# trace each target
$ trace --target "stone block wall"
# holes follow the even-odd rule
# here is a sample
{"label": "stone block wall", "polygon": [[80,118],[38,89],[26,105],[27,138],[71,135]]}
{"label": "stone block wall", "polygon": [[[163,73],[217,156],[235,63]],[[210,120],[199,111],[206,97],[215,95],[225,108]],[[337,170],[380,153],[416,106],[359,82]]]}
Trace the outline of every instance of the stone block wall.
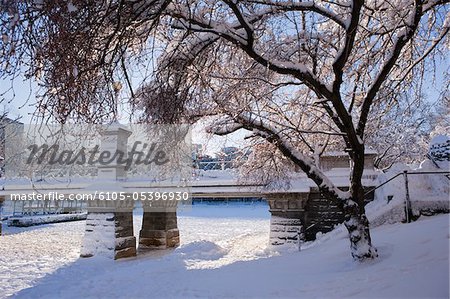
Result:
{"label": "stone block wall", "polygon": [[332,230],[334,226],[344,221],[344,215],[342,211],[338,208],[336,204],[325,198],[317,189],[313,189],[309,195],[307,203],[305,207],[305,216],[304,221],[307,228],[305,231],[305,240],[307,241],[316,240],[316,234],[319,232],[325,233]]}
{"label": "stone block wall", "polygon": [[[269,243],[273,246],[298,248],[299,242],[315,240],[318,232],[326,233],[330,231],[337,225],[344,221],[344,216],[342,211],[332,202],[326,198],[319,192],[317,188],[313,188],[307,193],[279,193],[265,194],[269,204],[271,216],[270,237]],[[372,192],[366,196],[365,201],[367,203],[373,200],[374,193]]]}
{"label": "stone block wall", "polygon": [[292,218],[287,218],[272,216],[270,223],[270,238],[269,242],[270,246],[277,246],[298,249],[303,238],[303,227],[302,223],[300,219]]}
{"label": "stone block wall", "polygon": [[140,232],[139,245],[140,250],[172,248],[178,246],[180,242],[179,233],[177,226],[177,215],[175,211],[163,212],[144,211],[142,227]]}
{"label": "stone block wall", "polygon": [[[336,225],[344,222],[344,213],[338,208],[336,204],[332,202],[322,195],[317,188],[313,188],[308,195],[308,199],[305,206],[304,220],[305,230],[305,240],[308,241],[315,240],[317,232],[325,233],[333,230]],[[374,196],[373,191],[372,193],[367,194],[365,200],[365,204],[373,200]],[[366,190],[371,189],[368,186]],[[347,188],[339,188],[345,190]]]}
{"label": "stone block wall", "polygon": [[97,213],[89,212],[87,216],[85,232],[80,257],[91,257],[95,255],[100,255],[110,257],[114,257],[115,239],[115,232],[114,213]]}
{"label": "stone block wall", "polygon": [[85,234],[80,256],[83,257],[91,257],[96,255],[100,255],[110,257],[117,259],[136,256],[136,239],[133,232],[133,224],[132,211],[126,212],[111,212],[107,213],[103,212],[89,212],[87,216]]}
{"label": "stone block wall", "polygon": [[271,218],[269,242],[270,246],[274,246],[278,248],[298,250],[301,243],[304,237],[303,233],[304,229],[303,221],[304,215],[304,208],[307,198],[307,193],[274,193],[272,194],[267,194],[266,197],[270,207]]}
{"label": "stone block wall", "polygon": [[116,259],[136,256],[136,237],[134,236],[133,223],[133,212],[132,211],[128,212],[114,212],[115,228],[115,247],[114,258]]}

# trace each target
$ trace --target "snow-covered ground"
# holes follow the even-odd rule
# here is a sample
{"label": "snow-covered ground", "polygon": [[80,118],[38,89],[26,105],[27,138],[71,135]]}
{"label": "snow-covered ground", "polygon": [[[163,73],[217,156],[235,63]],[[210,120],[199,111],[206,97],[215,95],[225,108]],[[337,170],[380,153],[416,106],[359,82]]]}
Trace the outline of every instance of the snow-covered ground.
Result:
{"label": "snow-covered ground", "polygon": [[[251,260],[273,255],[264,251],[268,242],[269,225],[269,214],[267,205],[262,202],[252,204],[229,204],[215,205],[203,204],[184,209],[179,212],[178,222],[181,236],[181,247],[166,256],[174,255],[184,260],[188,269],[215,268],[239,261]],[[44,225],[26,228],[7,227],[4,220],[4,236],[0,237],[0,299],[26,288],[39,284],[40,279],[67,265],[83,264],[85,260],[79,259],[80,249],[85,227],[85,221]],[[135,234],[138,234],[142,221],[142,210],[137,209],[134,218]],[[156,258],[167,254],[167,252],[156,252],[137,259],[141,261]],[[94,257],[86,260],[95,264]]]}
{"label": "snow-covered ground", "polygon": [[[265,205],[251,205],[230,205],[226,206],[196,205],[191,209],[180,213],[179,222],[182,244],[175,250],[146,254],[134,259],[115,261],[102,257],[83,259],[78,258],[85,221],[46,225],[27,228],[6,228],[7,235],[0,238],[0,297],[11,295],[20,298],[96,298],[101,297],[144,298],[187,298],[198,297],[221,298],[290,298],[395,297],[436,297],[449,298],[449,215],[425,217],[414,223],[385,225],[372,229],[373,243],[378,247],[380,258],[371,263],[359,264],[351,260],[346,236],[344,230],[337,230],[322,238],[301,252],[278,254],[267,249],[269,226],[269,214]],[[135,230],[137,234],[142,217],[135,217]]]}

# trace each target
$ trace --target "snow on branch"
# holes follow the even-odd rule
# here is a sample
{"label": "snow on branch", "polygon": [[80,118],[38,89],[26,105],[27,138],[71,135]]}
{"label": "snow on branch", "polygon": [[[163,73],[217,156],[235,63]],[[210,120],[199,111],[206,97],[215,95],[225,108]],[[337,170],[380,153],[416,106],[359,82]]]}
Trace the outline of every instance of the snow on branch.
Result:
{"label": "snow on branch", "polygon": [[230,8],[231,8],[233,12],[236,16],[239,22],[242,26],[244,29],[246,33],[246,38],[248,46],[252,46],[254,41],[253,34],[254,29],[252,25],[246,18],[240,10],[236,3],[233,1],[225,1]]}
{"label": "snow on branch", "polygon": [[425,50],[423,55],[418,58],[407,68],[402,77],[398,80],[400,85],[400,82],[403,82],[407,75],[411,72],[413,68],[424,60],[437,46],[444,38],[448,33],[450,30],[450,13],[448,13],[444,22],[443,28],[440,34],[437,38],[432,40],[432,44]]}
{"label": "snow on branch", "polygon": [[319,5],[313,1],[298,2],[288,1],[272,1],[256,0],[252,0],[248,2],[269,6],[270,13],[292,11],[309,11],[314,12],[328,18],[336,23],[343,28],[347,28],[346,22],[338,15],[331,10]]}
{"label": "snow on branch", "polygon": [[[253,23],[269,14],[273,14],[273,7],[264,12],[257,13],[247,20],[239,9],[235,4],[230,3],[238,22],[232,23],[224,22],[218,23],[212,20],[205,20],[201,17],[173,4],[169,5],[170,14],[178,20],[175,24],[177,27],[198,32],[206,32],[215,34],[231,42],[239,47],[260,64],[269,69],[284,75],[291,75],[304,82],[317,94],[321,97],[332,98],[332,91],[304,64],[300,63],[294,63],[290,61],[282,61],[270,58],[263,54],[258,52],[253,46]],[[278,11],[283,11],[289,6],[280,6],[284,9]],[[312,7],[307,5],[305,8]]]}
{"label": "snow on branch", "polygon": [[369,89],[366,96],[363,101],[361,108],[361,114],[358,122],[357,133],[360,137],[363,135],[372,103],[383,83],[394,66],[401,53],[401,52],[404,47],[413,36],[419,25],[421,17],[423,13],[422,1],[416,1],[415,6],[406,23],[407,27],[400,30],[394,40],[394,44],[390,50],[384,63]]}
{"label": "snow on branch", "polygon": [[[283,129],[279,129],[264,121],[256,115],[249,112],[238,114],[234,121],[234,125],[227,127],[228,131],[237,127],[244,128],[253,131],[257,135],[263,137],[276,145],[279,150],[303,170],[309,178],[313,180],[324,194],[331,200],[338,202],[348,201],[350,194],[339,189],[338,189],[320,169],[316,167],[314,159],[304,154],[295,148],[295,147],[290,141],[290,136]],[[222,131],[227,131],[227,129],[223,129]],[[240,124],[236,124],[237,121]]]}
{"label": "snow on branch", "polygon": [[209,133],[221,136],[227,135],[232,133],[244,127],[243,125],[237,122],[230,118],[226,117],[216,121],[212,124],[206,127],[206,131]]}
{"label": "snow on branch", "polygon": [[168,14],[176,19],[172,25],[172,26],[176,28],[190,30],[198,32],[206,32],[213,33],[217,35],[225,38],[229,40],[235,41],[240,44],[247,44],[248,42],[242,29],[242,24],[238,23],[232,23],[232,24],[225,22],[218,23],[210,19],[206,20],[202,17],[187,10],[184,6],[176,5],[173,3],[167,7]]}

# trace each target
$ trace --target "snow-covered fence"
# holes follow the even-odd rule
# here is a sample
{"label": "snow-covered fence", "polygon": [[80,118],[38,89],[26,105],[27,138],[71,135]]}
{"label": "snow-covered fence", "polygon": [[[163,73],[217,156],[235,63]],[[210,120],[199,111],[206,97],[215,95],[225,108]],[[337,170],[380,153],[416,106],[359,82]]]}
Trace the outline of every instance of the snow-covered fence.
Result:
{"label": "snow-covered fence", "polygon": [[20,217],[12,217],[8,218],[8,226],[25,227],[36,225],[54,223],[65,222],[72,221],[85,220],[87,216],[87,212],[83,213],[67,214],[43,215],[38,216]]}
{"label": "snow-covered fence", "polygon": [[81,201],[68,199],[64,200],[52,200],[14,200],[8,202],[8,210],[7,212],[8,216],[15,216],[19,217],[24,216],[40,216],[58,214],[77,214],[86,212],[86,203]]}
{"label": "snow-covered fence", "polygon": [[430,160],[426,160],[419,169],[410,169],[406,166],[402,166],[398,165],[388,172],[379,176],[380,184],[370,191],[375,191],[375,201],[367,206],[368,215],[372,226],[378,226],[385,223],[406,222],[417,219],[421,215],[430,215],[438,213],[450,213],[450,198],[449,194],[450,184],[450,171],[444,171],[437,169]]}

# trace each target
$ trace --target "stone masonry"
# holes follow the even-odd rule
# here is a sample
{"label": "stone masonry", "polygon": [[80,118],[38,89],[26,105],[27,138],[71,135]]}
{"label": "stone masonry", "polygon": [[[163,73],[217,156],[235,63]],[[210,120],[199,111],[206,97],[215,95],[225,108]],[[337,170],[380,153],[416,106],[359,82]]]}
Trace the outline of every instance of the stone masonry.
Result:
{"label": "stone masonry", "polygon": [[84,258],[91,257],[97,255],[101,255],[110,257],[114,257],[114,242],[115,238],[114,213],[91,213],[93,212],[87,214],[85,233],[82,244],[80,257]]}
{"label": "stone masonry", "polygon": [[114,259],[126,258],[136,256],[136,237],[134,236],[133,225],[133,214],[132,210],[127,212],[114,212],[115,230],[115,238]]}
{"label": "stone masonry", "polygon": [[303,238],[303,234],[304,228],[303,223],[305,202],[307,198],[306,194],[302,193],[274,193],[265,195],[269,204],[271,216],[271,220],[269,242],[270,246],[276,246],[292,248],[298,248]]}
{"label": "stone masonry", "polygon": [[117,259],[136,256],[136,240],[133,229],[133,216],[131,207],[122,207],[118,206],[106,207],[98,207],[94,201],[88,208],[88,213],[86,222],[86,226],[81,253],[80,257],[91,257],[95,255],[103,255]]}
{"label": "stone masonry", "polygon": [[143,210],[144,210],[142,227],[139,238],[139,250],[144,251],[154,249],[164,249],[177,247],[180,243],[179,232],[177,225],[177,201],[154,201],[152,202],[143,202]]}
{"label": "stone masonry", "polygon": [[[133,215],[134,201],[130,200],[111,201],[96,199],[88,203],[88,213],[86,223],[86,230],[81,253],[81,257],[90,257],[96,255],[105,255],[117,259],[136,256],[136,240],[133,230]],[[88,188],[91,190],[107,192],[107,191],[124,192],[125,190],[117,186],[117,181],[125,178],[126,174],[123,164],[114,161],[106,165],[99,165],[98,181],[94,181],[94,184]],[[117,123],[112,125],[102,133],[101,146],[101,150],[106,150],[114,153],[118,150],[127,153],[127,141],[132,132],[125,127]]]}

